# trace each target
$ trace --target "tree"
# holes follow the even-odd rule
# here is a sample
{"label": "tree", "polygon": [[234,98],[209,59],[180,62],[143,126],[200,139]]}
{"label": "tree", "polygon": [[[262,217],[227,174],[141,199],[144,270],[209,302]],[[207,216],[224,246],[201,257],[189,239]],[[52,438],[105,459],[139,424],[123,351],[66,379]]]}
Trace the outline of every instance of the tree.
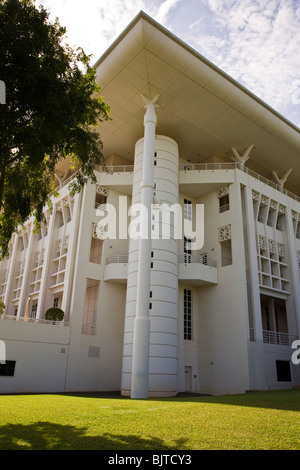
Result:
{"label": "tree", "polygon": [[57,321],[62,321],[64,317],[64,312],[60,308],[54,307],[52,307],[48,309],[45,314],[45,318],[46,320]]}
{"label": "tree", "polygon": [[0,0],[0,78],[6,84],[6,104],[0,104],[0,258],[7,254],[9,241],[14,231],[33,214],[37,225],[43,220],[43,211],[53,187],[55,166],[61,159],[70,158],[71,164],[81,168],[73,188],[76,192],[89,180],[95,181],[94,167],[102,163],[102,142],[95,128],[97,122],[109,119],[109,107],[105,102],[96,83],[96,70],[89,65],[90,57],[81,49],[75,50],[64,43],[66,31],[57,20],[51,24],[48,12],[42,7],[37,8],[32,0]]}

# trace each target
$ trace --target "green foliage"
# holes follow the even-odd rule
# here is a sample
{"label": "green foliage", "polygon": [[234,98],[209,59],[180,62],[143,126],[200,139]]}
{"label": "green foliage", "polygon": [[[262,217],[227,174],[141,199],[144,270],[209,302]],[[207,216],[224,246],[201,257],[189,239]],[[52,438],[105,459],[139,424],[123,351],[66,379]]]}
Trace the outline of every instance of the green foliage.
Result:
{"label": "green foliage", "polygon": [[0,79],[6,83],[6,105],[0,105],[0,257],[6,256],[9,239],[19,224],[23,224],[30,215],[34,214],[37,225],[42,220],[44,207],[48,200],[53,185],[55,165],[62,159],[71,157],[71,163],[82,169],[73,190],[78,192],[88,179],[95,181],[94,168],[103,162],[102,142],[95,128],[97,123],[109,118],[109,107],[105,102],[96,83],[96,70],[89,65],[90,57],[81,49],[74,50],[63,43],[66,30],[56,21],[50,24],[48,12],[42,7],[37,8],[32,0],[0,0]]}
{"label": "green foliage", "polygon": [[45,314],[45,318],[46,320],[55,321],[62,321],[64,317],[64,311],[59,308],[52,307],[47,310]]}
{"label": "green foliage", "polygon": [[2,315],[4,311],[5,307],[5,305],[3,301],[1,299],[0,301],[0,315]]}

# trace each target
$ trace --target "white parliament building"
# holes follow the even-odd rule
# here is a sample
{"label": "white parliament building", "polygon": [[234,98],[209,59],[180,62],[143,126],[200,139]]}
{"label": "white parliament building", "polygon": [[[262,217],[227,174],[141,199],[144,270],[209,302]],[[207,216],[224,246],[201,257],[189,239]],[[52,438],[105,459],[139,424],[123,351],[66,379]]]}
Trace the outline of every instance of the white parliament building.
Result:
{"label": "white parliament building", "polygon": [[[89,183],[72,197],[68,185],[76,175],[65,160],[56,169],[58,197],[52,197],[53,210],[45,209],[46,222],[36,234],[32,218],[12,236],[9,256],[0,263],[0,298],[6,306],[0,320],[0,340],[6,356],[0,365],[0,393],[118,392],[131,398],[170,397],[185,392],[216,395],[291,388],[300,385],[300,365],[292,361],[293,347],[300,333],[300,130],[250,92],[141,11],[95,65],[101,93],[111,108],[111,121],[99,124],[105,162],[96,170],[97,184]],[[45,312],[51,307],[60,307],[64,313],[63,320],[54,322],[45,319]],[[141,236],[144,230],[154,232],[155,236]],[[167,207],[180,209],[168,212]]]}

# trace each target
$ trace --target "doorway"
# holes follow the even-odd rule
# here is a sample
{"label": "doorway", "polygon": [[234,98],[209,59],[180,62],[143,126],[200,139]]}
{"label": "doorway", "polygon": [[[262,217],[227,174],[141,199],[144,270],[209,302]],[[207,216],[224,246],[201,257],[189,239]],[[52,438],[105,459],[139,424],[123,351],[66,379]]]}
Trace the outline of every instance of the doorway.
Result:
{"label": "doorway", "polygon": [[185,392],[191,392],[192,390],[192,367],[190,366],[185,366]]}

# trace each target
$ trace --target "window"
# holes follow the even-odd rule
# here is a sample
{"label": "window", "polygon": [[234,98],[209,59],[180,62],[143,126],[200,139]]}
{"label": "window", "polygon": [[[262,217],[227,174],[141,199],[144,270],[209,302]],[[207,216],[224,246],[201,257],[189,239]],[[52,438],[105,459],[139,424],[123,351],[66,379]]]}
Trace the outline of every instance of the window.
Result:
{"label": "window", "polygon": [[84,334],[95,335],[97,331],[96,323],[97,317],[97,311],[98,295],[100,287],[100,281],[92,279],[87,279],[86,290],[85,302],[83,319],[82,332]]}
{"label": "window", "polygon": [[185,237],[184,238],[184,263],[191,263],[192,261],[191,241],[192,240]]}
{"label": "window", "polygon": [[191,221],[192,219],[192,202],[190,200],[184,199],[184,219]]}
{"label": "window", "polygon": [[10,377],[14,376],[15,367],[16,361],[6,361],[5,364],[1,364],[0,362],[0,376],[10,376]]}
{"label": "window", "polygon": [[192,340],[192,294],[191,290],[185,289],[184,290],[184,339],[187,340]]}
{"label": "window", "polygon": [[229,196],[227,195],[219,199],[219,212],[221,213],[229,210]]}
{"label": "window", "polygon": [[59,298],[57,297],[55,297],[53,302],[53,306],[54,308],[58,308]]}
{"label": "window", "polygon": [[218,191],[219,205],[219,213],[229,210],[229,188],[227,187],[223,189]]}
{"label": "window", "polygon": [[221,261],[222,261],[221,265],[224,266],[231,265],[232,263],[232,254],[231,233],[231,225],[230,225],[219,228],[218,232],[219,232],[218,236],[221,247]]}
{"label": "window", "polygon": [[289,361],[279,360],[276,361],[277,381],[282,382],[291,382],[291,376],[290,365]]}
{"label": "window", "polygon": [[221,251],[222,267],[225,266],[231,265],[232,263],[232,253],[231,240],[228,240],[221,243]]}
{"label": "window", "polygon": [[31,318],[35,319],[36,318],[37,310],[37,304],[36,304],[32,305],[32,307],[30,317]]}
{"label": "window", "polygon": [[102,260],[102,256],[103,240],[102,240],[98,238],[92,237],[91,240],[90,252],[90,256],[89,260],[91,263],[100,264],[101,264]]}

